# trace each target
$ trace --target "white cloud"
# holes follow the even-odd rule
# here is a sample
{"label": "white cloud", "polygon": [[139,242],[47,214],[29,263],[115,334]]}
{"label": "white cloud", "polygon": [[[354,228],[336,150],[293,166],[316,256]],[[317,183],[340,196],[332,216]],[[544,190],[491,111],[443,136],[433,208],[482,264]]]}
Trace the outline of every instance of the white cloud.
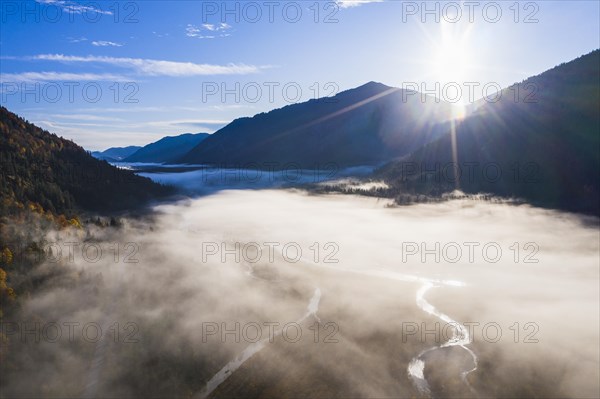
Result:
{"label": "white cloud", "polygon": [[220,23],[219,25],[209,24],[203,24],[202,27],[207,30],[212,31],[220,31],[227,30],[231,28],[231,26],[226,23]]}
{"label": "white cloud", "polygon": [[99,56],[71,56],[59,54],[45,54],[32,57],[33,59],[51,61],[56,61],[70,63],[99,63],[108,64],[121,67],[135,69],[139,74],[150,76],[189,76],[212,75],[242,75],[256,73],[266,67],[231,63],[226,65],[200,64],[189,62],[177,62],[173,61],[131,58],[122,58]]}
{"label": "white cloud", "polygon": [[111,117],[102,116],[89,114],[53,114],[49,116],[54,119],[61,119],[81,121],[87,121],[108,122],[124,122],[125,120],[123,119]]}
{"label": "white cloud", "polygon": [[140,124],[143,126],[149,127],[170,128],[175,128],[180,126],[184,126],[195,127],[206,125],[224,125],[232,121],[229,120],[203,119],[197,119],[193,120],[185,119],[176,119],[178,120],[173,120],[151,121]]}
{"label": "white cloud", "polygon": [[338,0],[337,3],[340,8],[348,8],[357,7],[364,4],[372,3],[376,3],[383,2],[383,0]]}
{"label": "white cloud", "polygon": [[[256,109],[256,106],[252,105],[238,104],[224,104],[220,105],[214,105],[198,107],[199,106],[188,106],[174,105],[170,106],[166,105],[162,106],[129,106],[125,108],[96,107],[75,108],[71,111],[76,112],[88,113],[92,112],[97,113],[144,113],[148,112],[157,113],[171,113],[177,111],[185,111],[198,113],[203,112],[224,111],[242,109]],[[44,111],[46,108],[25,108],[26,111]]]}
{"label": "white cloud", "polygon": [[109,46],[114,47],[122,47],[123,45],[123,44],[110,41],[94,41],[93,40],[92,45],[101,47],[105,47]]}
{"label": "white cloud", "polygon": [[25,82],[61,81],[132,81],[120,75],[108,74],[80,73],[48,72],[23,72],[21,73],[4,73],[0,76],[0,80],[2,83]]}
{"label": "white cloud", "polygon": [[186,36],[191,37],[198,37],[201,33],[201,29],[200,29],[188,24],[188,25],[186,29]]}
{"label": "white cloud", "polygon": [[204,39],[212,39],[218,37],[227,37],[232,35],[224,32],[232,28],[230,24],[224,23],[219,24],[204,24],[197,26],[190,24],[186,27],[186,36],[195,38]]}
{"label": "white cloud", "polygon": [[211,133],[230,122],[230,120],[196,119],[186,119],[160,120],[143,122],[127,123],[116,121],[101,120],[97,118],[86,118],[70,120],[59,115],[42,113],[27,117],[36,125],[70,139],[87,149],[107,148],[98,144],[102,142],[110,143],[110,146],[131,145],[138,145],[153,142],[167,135],[172,135],[190,131]]}
{"label": "white cloud", "polygon": [[68,39],[70,43],[76,43],[83,42],[88,40],[87,38],[82,36],[82,37],[77,38],[69,37]]}
{"label": "white cloud", "polygon": [[36,2],[43,4],[59,7],[64,11],[73,14],[78,14],[89,13],[91,18],[95,18],[94,13],[99,14],[112,15],[114,12],[106,10],[106,11],[99,8],[89,5],[85,5],[79,4],[73,1],[59,0],[36,0]]}

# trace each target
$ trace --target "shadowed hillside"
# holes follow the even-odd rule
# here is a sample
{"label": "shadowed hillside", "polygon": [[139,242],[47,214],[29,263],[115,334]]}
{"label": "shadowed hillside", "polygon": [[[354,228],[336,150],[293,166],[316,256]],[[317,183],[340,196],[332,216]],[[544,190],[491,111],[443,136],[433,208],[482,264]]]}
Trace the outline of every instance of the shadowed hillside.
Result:
{"label": "shadowed hillside", "polygon": [[[600,50],[568,62],[504,90],[499,101],[485,103],[472,115],[456,125],[456,163],[452,153],[452,134],[448,133],[436,141],[427,145],[403,159],[384,166],[376,174],[390,184],[395,195],[410,193],[437,195],[458,188],[467,193],[485,192],[505,196],[519,197],[537,205],[600,215],[600,187],[598,177],[600,166]],[[458,184],[453,165],[459,165]]]}
{"label": "shadowed hillside", "polygon": [[283,167],[293,163],[305,168],[316,169],[325,164],[335,163],[340,166],[375,164],[409,153],[439,136],[445,129],[443,123],[449,120],[452,112],[450,104],[436,101],[432,96],[424,102],[417,96],[373,81],[357,88],[340,93],[335,96],[291,105],[252,117],[237,119],[212,135],[178,161],[182,163],[209,163],[223,165],[254,167]]}
{"label": "shadowed hillside", "polygon": [[132,172],[116,168],[104,161],[95,159],[81,147],[74,143],[43,130],[1,107],[0,112],[0,149],[2,214],[9,214],[30,203],[39,204],[43,209],[57,214],[72,213],[81,210],[104,212],[127,210],[143,205],[149,200],[170,194],[171,189],[157,184],[146,178],[137,176]]}

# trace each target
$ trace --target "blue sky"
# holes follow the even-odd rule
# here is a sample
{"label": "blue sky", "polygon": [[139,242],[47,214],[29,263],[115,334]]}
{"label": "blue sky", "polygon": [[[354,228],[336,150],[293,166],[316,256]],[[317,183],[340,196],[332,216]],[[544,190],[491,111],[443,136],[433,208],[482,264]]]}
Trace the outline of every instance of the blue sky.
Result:
{"label": "blue sky", "polygon": [[[76,142],[91,150],[127,145],[143,145],[163,137],[188,132],[213,132],[237,117],[248,116],[315,97],[333,94],[374,80],[396,87],[424,88],[443,99],[466,103],[494,91],[600,47],[599,1],[488,2],[326,1],[136,1],[95,1],[47,0],[1,1],[0,60],[2,105],[44,128]],[[462,92],[443,92],[454,81]],[[478,83],[471,95],[465,82]]]}

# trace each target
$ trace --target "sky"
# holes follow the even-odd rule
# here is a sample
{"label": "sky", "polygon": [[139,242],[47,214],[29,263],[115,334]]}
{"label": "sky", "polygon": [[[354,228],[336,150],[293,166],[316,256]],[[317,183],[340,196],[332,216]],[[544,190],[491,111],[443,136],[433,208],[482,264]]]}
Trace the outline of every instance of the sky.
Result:
{"label": "sky", "polygon": [[238,117],[250,116],[302,101],[332,95],[372,81],[426,92],[449,102],[465,104],[599,48],[600,44],[600,1],[484,1],[428,2],[366,0],[362,1],[150,1],[1,0],[0,5],[0,104],[39,126],[78,143],[88,150],[100,150],[115,146],[144,145],[165,136],[193,132],[212,133]]}

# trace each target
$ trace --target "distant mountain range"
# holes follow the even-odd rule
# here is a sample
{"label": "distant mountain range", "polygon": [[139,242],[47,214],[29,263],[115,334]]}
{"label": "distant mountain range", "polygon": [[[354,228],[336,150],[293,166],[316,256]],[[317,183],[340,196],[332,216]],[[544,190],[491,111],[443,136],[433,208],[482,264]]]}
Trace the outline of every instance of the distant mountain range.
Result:
{"label": "distant mountain range", "polygon": [[163,163],[176,160],[183,156],[210,135],[207,133],[200,133],[194,134],[190,133],[186,133],[176,136],[167,136],[157,141],[144,146],[114,147],[108,149],[104,151],[95,151],[90,154],[96,158],[105,160],[112,163],[119,162],[144,163]]}
{"label": "distant mountain range", "polygon": [[91,152],[91,155],[98,159],[105,160],[109,162],[117,162],[121,161],[129,156],[133,154],[137,151],[143,147],[137,146],[129,146],[127,147],[113,147],[108,149],[104,151],[97,151]]}
{"label": "distant mountain range", "polygon": [[0,215],[11,215],[29,206],[56,214],[75,214],[81,211],[108,212],[130,210],[143,205],[151,200],[169,195],[173,192],[172,188],[157,184],[146,178],[138,176],[131,171],[116,168],[104,161],[93,158],[89,153],[72,141],[61,138],[38,127],[10,112],[5,107],[0,107]]}
{"label": "distant mountain range", "polygon": [[[486,193],[523,198],[536,205],[600,215],[600,51],[596,51],[540,74],[504,90],[500,100],[482,104],[474,114],[457,123],[455,135],[448,133],[421,148],[402,160],[391,162],[376,172],[376,177],[385,179],[396,194],[409,193],[436,195],[459,188],[466,193]],[[459,184],[455,184],[454,173],[451,168],[442,169],[449,164],[460,165]],[[452,153],[456,147],[456,159]]]}
{"label": "distant mountain range", "polygon": [[188,133],[176,136],[167,136],[155,142],[138,149],[138,150],[124,158],[124,162],[136,162],[159,163],[175,161],[184,155],[201,142],[211,135],[207,133],[199,133],[195,134]]}
{"label": "distant mountain range", "polygon": [[325,164],[335,163],[340,166],[375,164],[408,154],[443,134],[453,113],[453,105],[428,96],[423,101],[420,95],[374,82],[370,82],[360,87],[342,92],[332,98],[316,99],[303,103],[291,105],[252,117],[239,118],[210,136],[174,163],[215,164],[222,166],[270,167],[285,167],[294,163],[301,167],[315,169]]}

